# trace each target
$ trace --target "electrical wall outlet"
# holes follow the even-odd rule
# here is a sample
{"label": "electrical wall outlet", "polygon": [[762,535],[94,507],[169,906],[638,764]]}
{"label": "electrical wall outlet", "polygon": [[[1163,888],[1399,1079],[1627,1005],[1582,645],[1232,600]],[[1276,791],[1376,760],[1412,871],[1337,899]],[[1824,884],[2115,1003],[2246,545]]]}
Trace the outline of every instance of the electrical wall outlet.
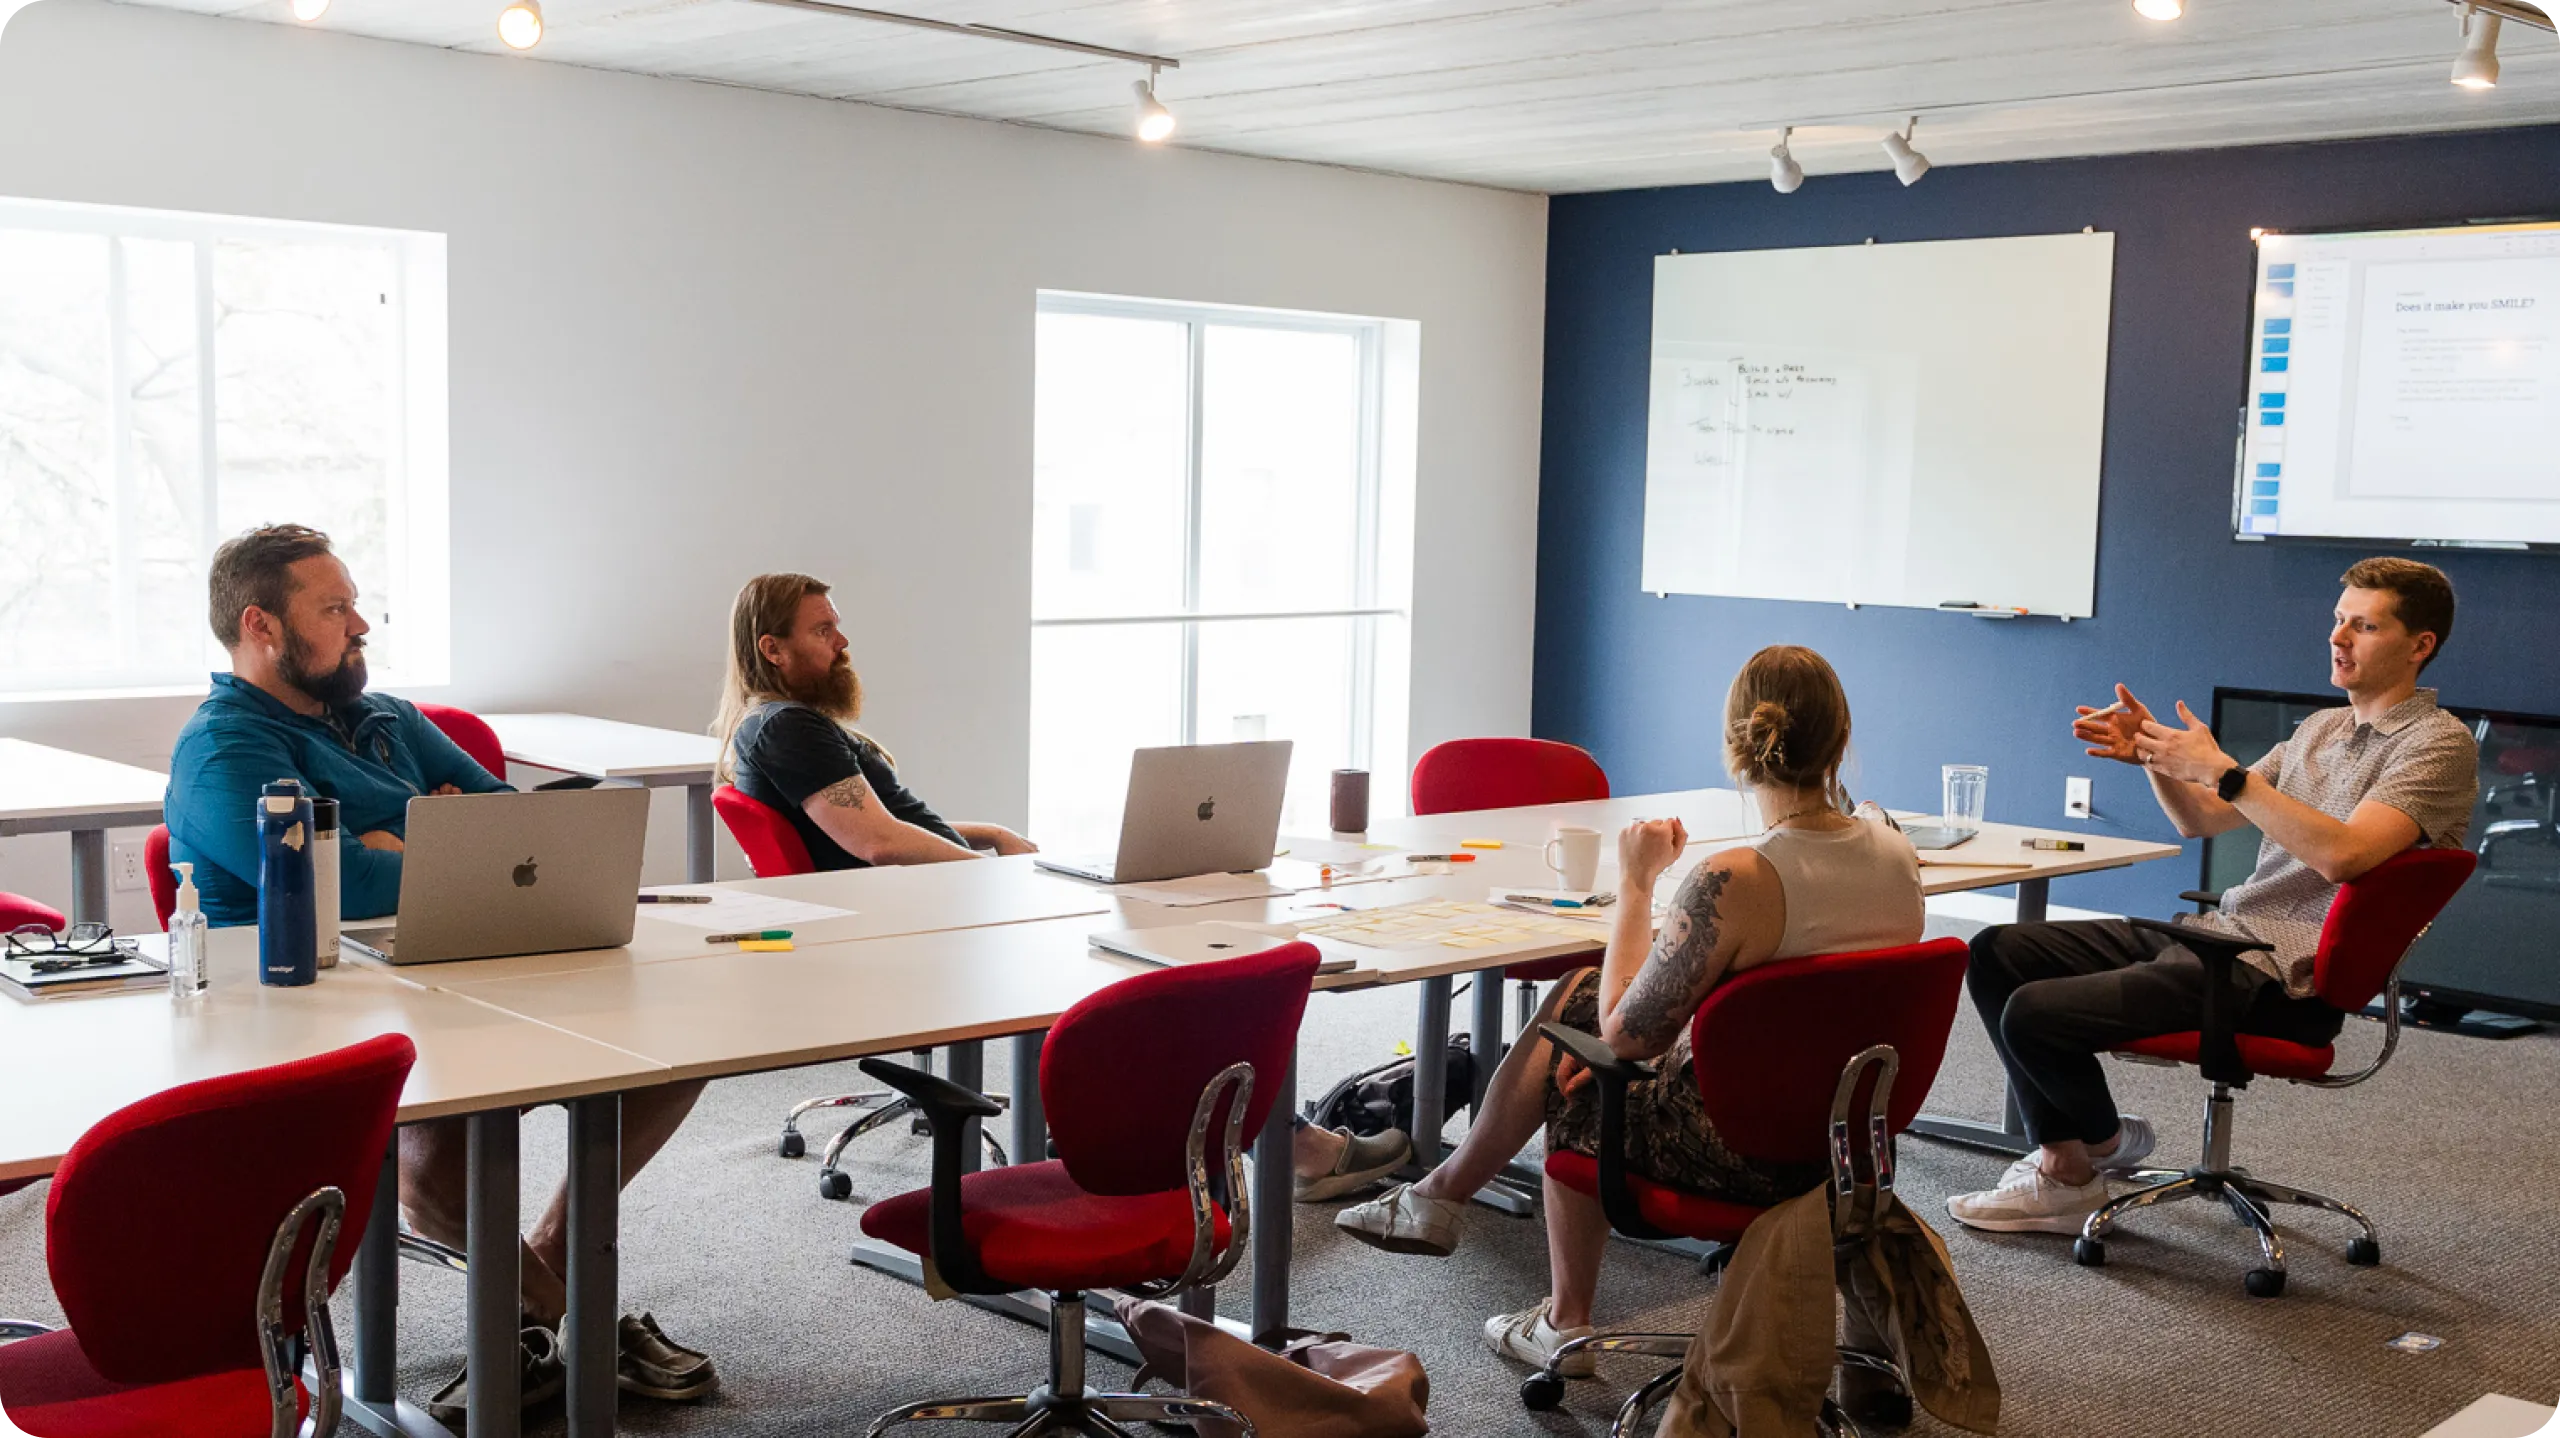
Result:
{"label": "electrical wall outlet", "polygon": [[141,891],[147,887],[144,865],[144,842],[136,840],[117,843],[111,846],[110,866],[113,890],[121,892]]}
{"label": "electrical wall outlet", "polygon": [[2085,820],[2092,818],[2092,795],[2093,781],[2087,777],[2072,776],[2066,779],[2065,815],[2069,818]]}

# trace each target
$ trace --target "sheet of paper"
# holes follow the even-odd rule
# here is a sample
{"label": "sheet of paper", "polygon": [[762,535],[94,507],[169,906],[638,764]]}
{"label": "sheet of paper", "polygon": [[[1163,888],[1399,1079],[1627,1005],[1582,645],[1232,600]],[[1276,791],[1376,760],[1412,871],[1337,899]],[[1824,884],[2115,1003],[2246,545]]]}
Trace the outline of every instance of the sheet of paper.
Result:
{"label": "sheet of paper", "polygon": [[1264,873],[1216,873],[1160,882],[1114,886],[1110,892],[1115,896],[1171,907],[1193,907],[1241,900],[1286,896],[1295,891],[1273,882]]}
{"label": "sheet of paper", "polygon": [[1372,855],[1368,861],[1331,866],[1330,876],[1326,872],[1328,865],[1300,859],[1293,856],[1276,858],[1267,873],[1270,881],[1293,892],[1306,892],[1412,877],[1412,867],[1394,861],[1393,855]]}
{"label": "sheet of paper", "polygon": [[709,904],[653,904],[640,906],[641,916],[712,932],[731,932],[780,928],[852,916],[856,911],[734,889],[723,889],[702,885],[663,886],[649,892],[707,894],[713,899]]}
{"label": "sheet of paper", "polygon": [[1357,910],[1329,917],[1309,916],[1298,920],[1301,936],[1379,948],[1402,949],[1441,947],[1466,950],[1502,947],[1537,947],[1559,937],[1589,942],[1604,938],[1605,929],[1588,921],[1522,911],[1491,904],[1441,900]]}
{"label": "sheet of paper", "polygon": [[1403,851],[1397,846],[1389,844],[1283,837],[1278,850],[1285,856],[1318,865],[1355,866],[1384,859]]}

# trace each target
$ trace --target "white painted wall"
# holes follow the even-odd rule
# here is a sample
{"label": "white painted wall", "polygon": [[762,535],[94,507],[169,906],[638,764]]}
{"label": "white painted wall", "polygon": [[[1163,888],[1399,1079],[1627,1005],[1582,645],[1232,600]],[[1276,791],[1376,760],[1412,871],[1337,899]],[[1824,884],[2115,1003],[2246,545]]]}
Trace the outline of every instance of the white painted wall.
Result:
{"label": "white painted wall", "polygon": [[[787,567],[830,577],[855,626],[874,727],[945,813],[1017,821],[1026,803],[1033,295],[1048,288],[1392,316],[1422,325],[1412,749],[1463,733],[1526,732],[1529,708],[1545,231],[1543,199],[485,56],[79,0],[46,0],[10,19],[0,50],[0,194],[443,231],[450,236],[454,683],[433,697],[486,710],[559,708],[684,729],[708,722],[727,598],[749,573]],[[0,705],[0,732],[161,768],[191,700]],[[68,904],[66,842],[0,839],[0,886]],[[664,797],[652,824],[652,878],[679,876],[681,818]],[[120,924],[149,926],[143,895],[117,895]]]}

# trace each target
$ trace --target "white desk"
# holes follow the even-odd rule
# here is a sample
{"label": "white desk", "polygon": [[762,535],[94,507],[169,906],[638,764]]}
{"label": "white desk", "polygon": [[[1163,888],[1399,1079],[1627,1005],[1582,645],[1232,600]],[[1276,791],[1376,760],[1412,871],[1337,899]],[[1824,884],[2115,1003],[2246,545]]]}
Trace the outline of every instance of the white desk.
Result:
{"label": "white desk", "polygon": [[[256,981],[254,929],[214,931],[211,990],[183,1010],[162,989],[24,1003],[0,1001],[0,1179],[50,1174],[78,1135],[117,1108],[175,1085],[305,1058],[389,1032],[406,1033],[419,1049],[397,1112],[400,1122],[470,1116],[469,1353],[474,1373],[499,1375],[484,1401],[476,1390],[469,1429],[481,1438],[514,1438],[520,1427],[512,1387],[519,1320],[517,1108],[537,1102],[569,1102],[572,1228],[571,1305],[583,1337],[572,1341],[572,1433],[589,1438],[613,1431],[619,1093],[667,1081],[662,1064],[445,992],[419,987],[370,968],[342,963],[303,988],[270,988]],[[396,1399],[397,1190],[389,1154],[355,1271],[357,1319],[347,1415],[355,1425],[386,1435],[433,1434],[437,1427]]]}
{"label": "white desk", "polygon": [[718,742],[708,734],[666,730],[573,714],[534,713],[482,715],[498,736],[507,759],[528,766],[643,787],[683,787],[686,791],[688,880],[705,883],[713,878],[713,812],[710,801],[718,757]]}
{"label": "white desk", "polygon": [[70,916],[76,921],[106,921],[109,916],[106,831],[111,828],[159,824],[168,782],[166,774],[15,739],[0,739],[0,837],[64,831],[71,836],[73,893]]}

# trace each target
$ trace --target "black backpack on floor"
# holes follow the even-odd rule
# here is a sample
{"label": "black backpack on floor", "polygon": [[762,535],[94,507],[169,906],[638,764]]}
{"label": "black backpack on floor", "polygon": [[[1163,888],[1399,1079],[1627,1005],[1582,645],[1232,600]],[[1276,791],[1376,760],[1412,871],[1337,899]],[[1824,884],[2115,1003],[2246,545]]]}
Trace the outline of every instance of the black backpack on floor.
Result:
{"label": "black backpack on floor", "polygon": [[[1414,1124],[1415,1058],[1407,1055],[1346,1077],[1321,1097],[1306,1104],[1305,1115],[1310,1124],[1323,1128],[1343,1128],[1358,1136],[1371,1136],[1392,1127],[1411,1133]],[[1469,1034],[1459,1034],[1448,1037],[1443,1119],[1468,1106],[1474,1091],[1475,1060]]]}

